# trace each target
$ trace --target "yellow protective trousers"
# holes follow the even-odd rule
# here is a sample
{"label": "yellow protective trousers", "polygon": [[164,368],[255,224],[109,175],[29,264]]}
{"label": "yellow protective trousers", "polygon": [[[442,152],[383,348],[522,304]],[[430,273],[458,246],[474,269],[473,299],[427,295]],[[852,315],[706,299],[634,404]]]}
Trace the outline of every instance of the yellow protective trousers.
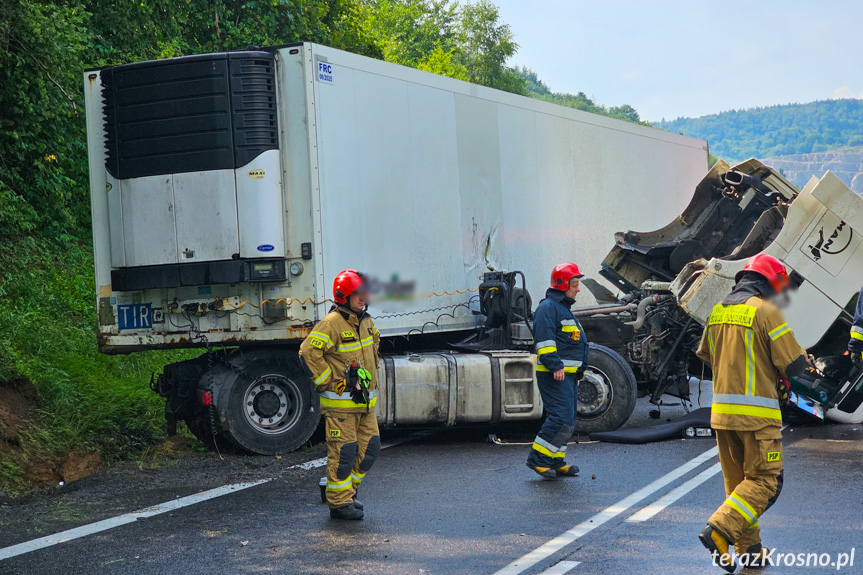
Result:
{"label": "yellow protective trousers", "polygon": [[726,499],[707,522],[733,542],[738,554],[743,554],[750,546],[761,542],[759,518],[776,500],[781,492],[783,481],[783,459],[780,427],[770,426],[755,431],[715,430],[717,441],[719,458],[724,478]]}
{"label": "yellow protective trousers", "polygon": [[373,464],[379,453],[381,444],[375,410],[371,409],[363,412],[324,412],[328,453],[326,494],[328,506],[332,509],[345,506],[352,503],[356,490]]}

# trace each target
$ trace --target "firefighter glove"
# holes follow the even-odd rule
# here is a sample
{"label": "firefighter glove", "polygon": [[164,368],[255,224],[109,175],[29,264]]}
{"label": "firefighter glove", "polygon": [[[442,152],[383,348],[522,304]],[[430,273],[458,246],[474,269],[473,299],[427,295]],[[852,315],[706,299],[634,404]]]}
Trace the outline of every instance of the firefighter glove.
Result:
{"label": "firefighter glove", "polygon": [[353,401],[358,404],[367,404],[369,399],[371,380],[372,382],[371,374],[365,369],[361,367],[358,363],[354,362],[347,367],[346,376],[348,383],[347,389],[350,393]]}
{"label": "firefighter glove", "polygon": [[790,398],[790,381],[786,378],[781,376],[777,379],[776,388],[779,403],[781,407],[788,405]]}

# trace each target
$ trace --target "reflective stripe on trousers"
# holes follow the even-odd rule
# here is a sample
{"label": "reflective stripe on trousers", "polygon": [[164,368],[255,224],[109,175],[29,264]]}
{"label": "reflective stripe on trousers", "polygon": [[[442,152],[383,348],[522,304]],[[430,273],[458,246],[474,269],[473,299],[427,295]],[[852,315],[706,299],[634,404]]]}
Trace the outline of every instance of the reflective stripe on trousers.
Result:
{"label": "reflective stripe on trousers", "polygon": [[554,458],[564,458],[567,450],[567,445],[565,445],[558,447],[536,435],[532,448],[542,454]]}
{"label": "reflective stripe on trousers", "polygon": [[352,487],[352,481],[350,477],[347,480],[335,483],[328,481],[327,484],[327,490],[332,491],[342,491],[348,489]]}
{"label": "reflective stripe on trousers", "polygon": [[758,519],[758,514],[750,504],[738,494],[732,493],[727,499],[725,503],[729,505],[744,517],[750,526],[756,524]]}

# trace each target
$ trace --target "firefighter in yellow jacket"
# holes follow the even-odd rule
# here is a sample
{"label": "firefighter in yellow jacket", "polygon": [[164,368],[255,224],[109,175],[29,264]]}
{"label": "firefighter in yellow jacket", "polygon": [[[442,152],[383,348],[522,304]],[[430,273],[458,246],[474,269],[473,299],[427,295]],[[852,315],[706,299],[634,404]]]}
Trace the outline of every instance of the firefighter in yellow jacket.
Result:
{"label": "firefighter in yellow jacket", "polygon": [[363,505],[356,500],[357,489],[374,462],[380,450],[380,440],[375,408],[377,397],[376,385],[380,336],[371,318],[366,311],[368,302],[366,286],[362,274],[354,270],[345,270],[335,277],[333,294],[336,305],[316,326],[300,347],[300,356],[306,367],[320,396],[321,411],[325,419],[328,454],[326,495],[331,517],[338,519],[357,520],[363,518]]}
{"label": "firefighter in yellow jacket", "polygon": [[758,521],[762,514],[774,503],[782,488],[783,474],[780,398],[787,397],[786,377],[794,377],[808,367],[806,352],[798,343],[773,300],[785,297],[790,282],[786,267],[772,255],[758,254],[749,260],[736,278],[736,284],[729,296],[713,308],[696,354],[713,368],[713,397],[711,426],[715,430],[727,499],[708,520],[708,526],[698,537],[714,558],[714,563],[733,573],[738,563],[752,568],[764,566],[766,550],[762,547]]}

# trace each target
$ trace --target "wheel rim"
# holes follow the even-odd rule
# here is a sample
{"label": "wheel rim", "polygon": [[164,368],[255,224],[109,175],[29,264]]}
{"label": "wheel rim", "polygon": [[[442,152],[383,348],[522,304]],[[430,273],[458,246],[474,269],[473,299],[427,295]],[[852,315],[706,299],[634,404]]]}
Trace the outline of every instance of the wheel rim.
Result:
{"label": "wheel rim", "polygon": [[285,433],[298,423],[301,413],[302,400],[299,388],[292,380],[281,375],[266,375],[256,379],[249,384],[244,394],[243,404],[245,416],[248,423],[258,432],[270,435],[275,435]]}
{"label": "wheel rim", "polygon": [[599,417],[606,412],[613,400],[613,387],[608,376],[601,370],[591,367],[586,370],[578,386],[578,394],[577,411],[579,418],[590,419]]}

